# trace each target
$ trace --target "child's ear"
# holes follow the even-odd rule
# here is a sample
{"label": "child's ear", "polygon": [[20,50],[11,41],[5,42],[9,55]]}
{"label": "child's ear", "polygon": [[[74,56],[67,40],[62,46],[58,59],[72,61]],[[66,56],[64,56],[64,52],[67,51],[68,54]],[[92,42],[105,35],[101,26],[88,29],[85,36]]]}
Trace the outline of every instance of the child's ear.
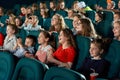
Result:
{"label": "child's ear", "polygon": [[101,49],[100,53],[101,55],[104,51],[105,50]]}

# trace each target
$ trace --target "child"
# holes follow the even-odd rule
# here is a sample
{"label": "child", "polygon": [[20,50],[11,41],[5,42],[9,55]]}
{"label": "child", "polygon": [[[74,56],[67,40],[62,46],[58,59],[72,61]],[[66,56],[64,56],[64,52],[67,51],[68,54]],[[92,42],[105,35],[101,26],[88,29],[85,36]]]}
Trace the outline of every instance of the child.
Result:
{"label": "child", "polygon": [[6,32],[7,36],[6,36],[4,41],[3,48],[8,51],[14,50],[13,49],[14,45],[15,46],[17,38],[16,38],[15,34],[17,31],[17,27],[15,25],[11,24],[10,24],[8,25],[7,26]]}
{"label": "child", "polygon": [[120,20],[117,20],[113,22],[113,28],[114,38],[119,41],[120,41]]}
{"label": "child", "polygon": [[13,52],[15,56],[19,57],[20,58],[25,56],[23,55],[27,55],[29,53],[33,55],[35,52],[34,47],[35,41],[35,37],[31,35],[28,35],[26,38],[25,42],[25,46],[23,46],[22,41],[22,39],[20,38],[17,39],[17,42],[15,46],[14,45],[14,50],[11,52]]}
{"label": "child", "polygon": [[71,68],[72,65],[76,55],[75,46],[74,38],[71,30],[70,30],[66,28],[64,30],[63,28],[60,32],[59,37],[59,43],[62,45],[60,46],[59,47],[54,53],[49,55],[48,58],[49,63],[52,63],[58,66],[62,67]]}
{"label": "child", "polygon": [[108,45],[109,46],[108,42],[111,42],[109,40],[105,39],[101,39],[97,38],[99,39],[93,39],[91,42],[90,47],[90,51],[89,49],[90,55],[91,57],[85,59],[82,66],[78,69],[78,71],[86,76],[87,80],[89,80],[90,73],[95,72],[99,74],[98,77],[103,78],[105,78],[107,75],[109,69],[109,65],[110,66],[108,61],[103,58],[102,59],[102,54],[106,52],[105,51],[109,50],[108,49]]}
{"label": "child", "polygon": [[40,45],[35,55],[36,56],[26,55],[26,57],[32,57],[37,59],[42,62],[47,64],[47,56],[51,53],[53,53],[53,49],[51,45],[52,45],[52,42],[53,40],[49,33],[46,31],[41,31],[41,33],[40,33],[38,38],[38,42]]}
{"label": "child", "polygon": [[27,16],[25,21],[22,26],[23,27],[25,28],[23,29],[27,31],[28,30],[32,31],[37,30],[41,30],[42,29],[40,25],[38,25],[39,21],[37,16],[33,15],[32,15],[28,17]]}

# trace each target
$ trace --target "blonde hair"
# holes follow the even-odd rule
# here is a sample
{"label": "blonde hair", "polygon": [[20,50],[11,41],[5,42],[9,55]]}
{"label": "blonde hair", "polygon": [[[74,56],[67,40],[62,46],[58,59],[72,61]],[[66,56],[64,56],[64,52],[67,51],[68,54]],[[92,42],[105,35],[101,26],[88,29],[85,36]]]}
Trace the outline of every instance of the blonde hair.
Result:
{"label": "blonde hair", "polygon": [[[60,32],[62,28],[63,29],[68,27],[66,25],[64,19],[61,15],[57,14],[53,15],[58,17],[58,25],[60,26],[57,32]],[[51,26],[50,29],[50,31],[54,31],[55,30],[54,26]]]}

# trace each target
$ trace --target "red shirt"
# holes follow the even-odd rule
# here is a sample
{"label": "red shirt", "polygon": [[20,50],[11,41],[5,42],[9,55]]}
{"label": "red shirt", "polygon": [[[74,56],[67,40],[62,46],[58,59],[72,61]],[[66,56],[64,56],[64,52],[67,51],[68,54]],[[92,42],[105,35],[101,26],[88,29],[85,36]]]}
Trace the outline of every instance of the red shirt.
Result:
{"label": "red shirt", "polygon": [[0,34],[0,46],[3,46],[4,40],[4,36],[1,32]]}
{"label": "red shirt", "polygon": [[71,46],[65,49],[61,48],[63,47],[61,46],[56,50],[57,51],[53,53],[53,56],[60,61],[65,63],[68,62],[73,62],[76,55],[76,53],[74,47]]}

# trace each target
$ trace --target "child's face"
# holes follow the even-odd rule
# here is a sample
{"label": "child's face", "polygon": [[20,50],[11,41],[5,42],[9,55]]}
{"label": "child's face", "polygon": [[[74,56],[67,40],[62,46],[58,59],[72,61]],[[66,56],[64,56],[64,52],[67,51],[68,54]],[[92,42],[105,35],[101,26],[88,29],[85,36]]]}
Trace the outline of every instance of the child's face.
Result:
{"label": "child's face", "polygon": [[20,20],[16,18],[15,21],[16,26],[19,27],[21,25],[21,21]]}
{"label": "child's face", "polygon": [[99,48],[97,44],[91,43],[89,52],[90,52],[91,57],[97,57],[101,55],[100,52],[101,54],[101,49]]}
{"label": "child's face", "polygon": [[119,38],[120,36],[120,25],[118,23],[114,23],[113,28],[114,37],[115,37]]}
{"label": "child's face", "polygon": [[34,44],[32,39],[26,38],[25,42],[25,46],[28,47],[34,46],[32,45]]}
{"label": "child's face", "polygon": [[75,16],[73,19],[73,26],[76,30],[77,26],[77,22],[79,21],[79,18]]}
{"label": "child's face", "polygon": [[58,16],[54,15],[52,18],[51,23],[52,26],[54,26],[58,24],[59,20],[58,21]]}
{"label": "child's face", "polygon": [[68,39],[65,35],[64,37],[64,34],[62,30],[59,35],[59,43],[61,44],[65,43]]}
{"label": "child's face", "polygon": [[40,33],[38,39],[38,43],[41,44],[45,43],[46,41],[46,39],[43,33]]}
{"label": "child's face", "polygon": [[6,30],[6,34],[9,36],[13,35],[15,32],[16,31],[12,29],[11,26],[8,25]]}

